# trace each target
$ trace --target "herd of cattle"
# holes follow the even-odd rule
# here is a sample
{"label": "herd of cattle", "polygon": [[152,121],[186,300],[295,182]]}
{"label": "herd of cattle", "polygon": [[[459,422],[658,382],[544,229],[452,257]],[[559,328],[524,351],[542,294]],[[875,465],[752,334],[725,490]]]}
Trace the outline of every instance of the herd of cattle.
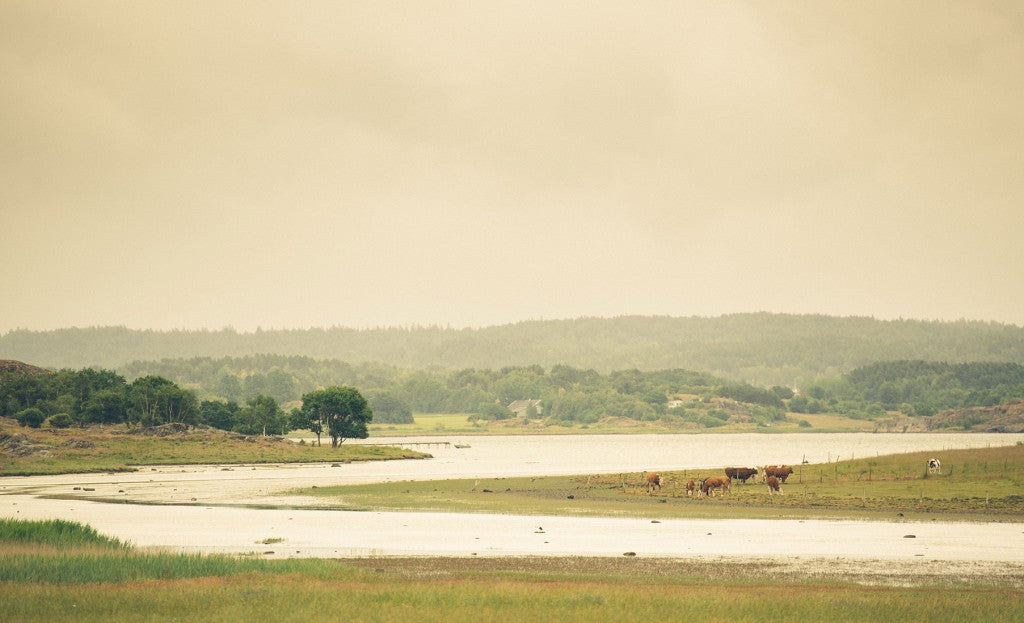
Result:
{"label": "herd of cattle", "polygon": [[[760,474],[762,482],[768,486],[770,495],[777,493],[782,493],[781,486],[793,472],[793,468],[785,465],[779,466],[772,465],[760,468],[732,467],[725,468],[725,476],[713,476],[697,480],[691,479],[686,482],[685,487],[687,496],[712,496],[731,491],[731,484],[734,479],[746,484],[748,479],[756,479]],[[662,476],[654,472],[644,472],[648,494],[662,487]]]}
{"label": "herd of cattle", "polygon": [[[685,483],[686,496],[712,496],[731,491],[731,484],[734,479],[746,484],[749,479],[756,479],[760,475],[761,481],[767,485],[769,494],[783,493],[781,486],[794,471],[792,467],[786,465],[778,466],[772,465],[759,468],[733,467],[725,467],[725,476],[714,476],[697,480],[690,479]],[[651,493],[656,489],[661,489],[662,483],[662,475],[654,472],[643,472],[646,482],[647,492]],[[928,473],[933,474],[941,473],[941,463],[937,458],[928,459],[927,465]]]}

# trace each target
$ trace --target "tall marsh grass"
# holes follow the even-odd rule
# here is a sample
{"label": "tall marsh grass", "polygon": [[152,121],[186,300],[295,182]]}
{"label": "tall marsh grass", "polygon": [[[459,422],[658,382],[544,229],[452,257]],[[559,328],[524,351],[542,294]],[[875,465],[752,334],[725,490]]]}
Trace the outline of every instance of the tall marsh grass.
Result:
{"label": "tall marsh grass", "polygon": [[102,535],[91,527],[79,523],[64,520],[30,521],[0,518],[0,544],[7,543],[37,544],[61,547],[81,546],[85,545],[109,547],[113,549],[127,549],[126,545],[116,539]]}
{"label": "tall marsh grass", "polygon": [[330,565],[318,560],[299,559],[273,560],[254,558],[241,558],[224,555],[198,555],[167,553],[143,553],[127,549],[115,552],[74,551],[57,553],[45,552],[27,552],[5,553],[0,550],[0,582],[51,583],[55,584],[109,582],[117,583],[144,580],[166,580],[226,576],[256,573],[298,573],[311,574],[317,577],[332,575]]}
{"label": "tall marsh grass", "polygon": [[118,540],[101,535],[89,526],[64,520],[36,521],[0,519],[0,582],[57,583],[125,582],[142,580],[217,577],[254,573],[303,573],[318,577],[331,577],[342,566],[309,559],[273,560],[217,555],[194,555],[177,553],[141,552]]}

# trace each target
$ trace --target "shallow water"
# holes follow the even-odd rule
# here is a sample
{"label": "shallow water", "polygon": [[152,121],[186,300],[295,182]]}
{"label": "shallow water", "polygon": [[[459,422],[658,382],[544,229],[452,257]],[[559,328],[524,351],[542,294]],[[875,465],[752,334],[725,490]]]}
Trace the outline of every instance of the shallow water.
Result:
{"label": "shallow water", "polygon": [[[777,464],[821,463],[889,454],[962,448],[1005,446],[1024,441],[1024,434],[875,434],[871,433],[771,434],[742,434],[510,436],[375,438],[355,442],[400,445],[429,452],[436,457],[428,469],[449,478],[460,477],[655,471]],[[455,448],[454,443],[469,444],[468,448]],[[453,445],[430,444],[451,441]]]}
{"label": "shallow water", "polygon": [[[0,483],[0,516],[35,519],[62,518],[86,522],[102,532],[140,545],[198,552],[259,552],[269,556],[466,555],[491,556],[524,555],[637,555],[679,557],[828,557],[850,559],[985,561],[1024,564],[1024,523],[875,522],[772,520],[681,520],[516,516],[447,513],[367,512],[237,508],[230,504],[315,504],[310,498],[281,498],[276,493],[293,487],[386,481],[705,468],[735,465],[812,462],[927,450],[942,458],[942,449],[1010,445],[1024,440],[1024,435],[930,434],[713,434],[699,435],[459,437],[367,440],[377,443],[393,443],[432,452],[434,459],[330,465],[188,466],[146,468],[130,474],[97,474],[4,478]],[[88,501],[87,497],[166,504],[159,506]],[[279,538],[284,541],[265,546],[260,541]],[[48,499],[43,496],[68,496],[72,499]],[[470,447],[454,448],[454,441]]]}

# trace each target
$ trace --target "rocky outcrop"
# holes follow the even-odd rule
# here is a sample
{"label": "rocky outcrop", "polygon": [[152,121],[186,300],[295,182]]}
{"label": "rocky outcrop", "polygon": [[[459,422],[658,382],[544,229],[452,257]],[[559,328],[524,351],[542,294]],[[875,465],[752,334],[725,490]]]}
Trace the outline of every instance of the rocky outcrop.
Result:
{"label": "rocky outcrop", "polygon": [[189,426],[183,423],[170,423],[149,427],[131,428],[121,433],[122,434],[162,437],[186,435],[189,431]]}
{"label": "rocky outcrop", "polygon": [[7,376],[26,375],[51,375],[55,373],[52,371],[15,360],[8,360],[0,359],[0,379]]}
{"label": "rocky outcrop", "polygon": [[49,455],[52,451],[52,447],[48,445],[36,443],[26,435],[21,433],[11,433],[0,431],[0,453],[21,457],[37,455]]}
{"label": "rocky outcrop", "polygon": [[998,432],[1019,433],[1024,432],[1024,400],[1005,404],[982,407],[976,407],[943,411],[929,418],[929,428],[934,430],[951,428],[955,429],[970,430],[976,432]]}

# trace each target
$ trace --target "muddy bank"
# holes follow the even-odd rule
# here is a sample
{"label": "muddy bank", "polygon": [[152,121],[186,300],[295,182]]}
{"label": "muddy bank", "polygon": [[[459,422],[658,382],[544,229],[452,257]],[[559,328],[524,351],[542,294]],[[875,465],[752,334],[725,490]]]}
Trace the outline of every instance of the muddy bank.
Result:
{"label": "muddy bank", "polygon": [[162,547],[185,552],[251,554],[274,557],[449,556],[620,556],[629,553],[642,557],[696,558],[718,557],[773,558],[829,558],[867,560],[998,562],[1024,565],[1024,523],[869,522],[806,520],[705,520],[497,515],[481,514],[261,509],[208,506],[158,506],[47,499],[29,495],[4,496],[1,514],[26,519],[66,518],[84,522],[104,533],[144,547]]}

